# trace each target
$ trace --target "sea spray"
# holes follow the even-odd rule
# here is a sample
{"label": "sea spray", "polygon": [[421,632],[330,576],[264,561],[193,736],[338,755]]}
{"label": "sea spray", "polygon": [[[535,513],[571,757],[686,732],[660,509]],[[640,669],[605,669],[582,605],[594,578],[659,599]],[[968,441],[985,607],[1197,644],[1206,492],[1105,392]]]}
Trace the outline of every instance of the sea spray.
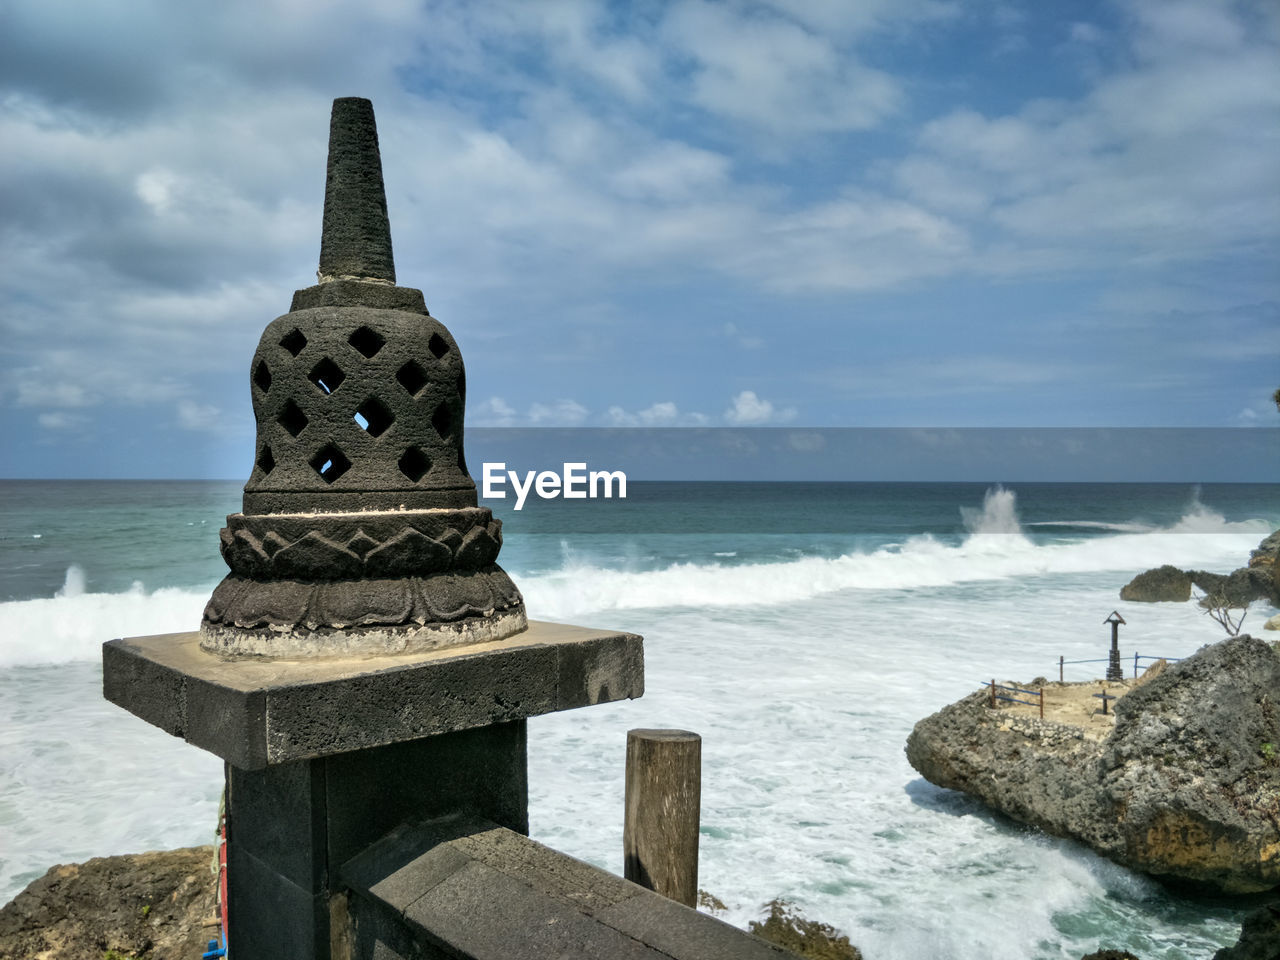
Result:
{"label": "sea spray", "polygon": [[68,569],[65,586],[53,597],[0,603],[0,668],[81,661],[100,662],[102,643],[117,637],[138,636],[193,630],[198,626],[202,609],[212,588],[198,591],[167,587],[148,592],[139,581],[129,590],[121,593],[93,593],[84,591],[84,574],[77,566]]}
{"label": "sea spray", "polygon": [[83,568],[76,563],[67,568],[63,585],[55,594],[55,599],[62,598],[79,597],[85,593],[86,580]]}
{"label": "sea spray", "polygon": [[1023,531],[1018,517],[1015,492],[998,485],[988,489],[984,495],[983,505],[980,511],[963,505],[959,509],[966,528],[973,535],[1012,535],[1023,536]]}
{"label": "sea spray", "polygon": [[678,563],[652,571],[588,565],[565,541],[561,546],[563,565],[559,570],[519,579],[533,616],[567,618],[605,610],[681,607],[749,607],[791,603],[845,590],[910,590],[1021,577],[1114,571],[1124,579],[1160,563],[1211,568],[1235,566],[1270,528],[1264,521],[1228,522],[1210,511],[1200,510],[1167,527],[1103,537],[1060,539],[1037,543],[1025,535],[1018,521],[1015,492],[998,488],[987,492],[982,509],[964,513],[969,535],[955,544],[927,535],[911,537],[904,544],[863,552],[847,553],[834,558],[810,556],[780,562],[731,565],[716,562]]}

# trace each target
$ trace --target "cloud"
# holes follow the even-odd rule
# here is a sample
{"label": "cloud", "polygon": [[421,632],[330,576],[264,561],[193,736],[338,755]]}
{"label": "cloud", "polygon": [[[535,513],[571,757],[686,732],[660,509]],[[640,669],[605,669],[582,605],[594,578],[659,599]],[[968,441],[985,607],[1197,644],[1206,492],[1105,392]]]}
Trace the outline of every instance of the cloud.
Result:
{"label": "cloud", "polygon": [[724,412],[724,418],[729,424],[737,426],[755,426],[788,422],[794,419],[797,412],[794,408],[776,409],[770,401],[758,397],[754,391],[744,390],[732,398],[730,407]]}
{"label": "cloud", "polygon": [[69,430],[84,426],[90,421],[87,417],[59,411],[38,414],[37,423],[43,428],[50,430]]}
{"label": "cloud", "polygon": [[19,406],[34,406],[68,408],[75,408],[88,406],[94,402],[94,397],[83,385],[71,382],[52,382],[45,378],[43,370],[38,367],[17,371],[16,382],[16,401]]}
{"label": "cloud", "polygon": [[[99,407],[124,420],[149,403],[177,423],[180,403],[229,411],[245,407],[247,363],[264,323],[287,309],[290,290],[310,283],[316,266],[329,100],[353,92],[375,99],[400,276],[491,355],[467,354],[472,396],[558,397],[568,368],[624,371],[658,341],[671,377],[645,389],[709,411],[738,385],[716,363],[731,342],[747,351],[743,383],[793,376],[792,402],[826,410],[815,391],[941,397],[1018,391],[1042,364],[1057,369],[1031,384],[1083,382],[1115,348],[1116,304],[1142,301],[1149,334],[1130,387],[1152,395],[1185,377],[1198,346],[1214,363],[1196,383],[1228,384],[1267,347],[1264,317],[1219,340],[1158,334],[1167,307],[1220,312],[1231,304],[1277,300],[1267,255],[1280,237],[1280,196],[1274,166],[1280,123],[1280,18],[1265,5],[1127,0],[1082,23],[1027,5],[983,8],[924,0],[768,0],[715,4],[691,0],[634,9],[585,0],[472,4],[456,0],[324,0],[300,17],[294,0],[232,1],[183,10],[158,1],[86,6],[72,19],[59,4],[12,0],[0,36],[0,258],[1,397],[43,414]],[[611,422],[615,385],[603,376],[578,387],[577,401],[473,405],[472,422],[496,425]],[[947,66],[978,25],[994,48],[1002,32],[1029,38],[1046,64],[992,96],[984,66],[970,75]],[[857,388],[829,383],[824,362],[855,339],[885,355]],[[1046,327],[1059,309],[1090,334],[1079,359],[1047,364]],[[978,300],[1026,315],[1026,347],[997,342]],[[1219,416],[1266,406],[1240,396],[1218,404]],[[968,323],[987,342],[958,344],[947,332]],[[659,420],[663,402],[617,416]],[[1007,367],[955,366],[997,355]],[[670,388],[677,376],[701,392]],[[933,383],[902,381],[913,370]]]}
{"label": "cloud", "polygon": [[722,328],[724,336],[735,342],[739,347],[749,350],[754,350],[762,348],[765,342],[762,337],[744,332],[733,321],[727,321]]}
{"label": "cloud", "polygon": [[530,406],[527,415],[528,423],[533,426],[579,426],[585,421],[590,411],[584,406],[571,399],[559,399],[550,404],[535,403]]}
{"label": "cloud", "polygon": [[219,431],[223,427],[222,412],[218,407],[208,404],[200,404],[190,400],[181,400],[177,406],[177,417],[179,426],[187,430],[203,432]]}
{"label": "cloud", "polygon": [[674,402],[666,401],[656,403],[645,409],[632,413],[619,406],[610,406],[606,412],[606,419],[611,426],[626,427],[651,427],[704,426],[710,422],[710,418],[700,412],[681,413]]}
{"label": "cloud", "polygon": [[[988,115],[972,107],[959,107],[923,125],[917,139],[919,149],[895,164],[892,180],[909,200],[953,218],[992,241],[1002,236],[1012,241],[1012,256],[989,247],[986,266],[1023,272],[1035,263],[1025,255],[1028,243],[1050,251],[1059,271],[1125,260],[1139,264],[1194,260],[1275,239],[1280,199],[1273,162],[1280,109],[1280,64],[1273,44],[1249,34],[1239,11],[1225,5],[1132,2],[1125,7],[1133,19],[1129,66],[1090,77],[1090,91],[1078,101],[1035,99],[1013,113]],[[1097,43],[1098,29],[1077,23],[1071,32],[1075,42]],[[984,269],[982,257],[974,257],[971,268]]]}
{"label": "cloud", "polygon": [[691,65],[688,94],[693,103],[715,116],[756,126],[772,134],[805,134],[870,128],[900,109],[905,97],[893,76],[863,64],[848,50],[839,50],[825,34],[780,17],[766,15],[740,16],[731,7],[694,0],[688,0],[673,7],[663,23],[663,35],[669,44],[682,50]]}
{"label": "cloud", "polygon": [[481,403],[468,405],[468,418],[475,426],[511,426],[515,424],[518,416],[516,410],[500,397],[493,396]]}

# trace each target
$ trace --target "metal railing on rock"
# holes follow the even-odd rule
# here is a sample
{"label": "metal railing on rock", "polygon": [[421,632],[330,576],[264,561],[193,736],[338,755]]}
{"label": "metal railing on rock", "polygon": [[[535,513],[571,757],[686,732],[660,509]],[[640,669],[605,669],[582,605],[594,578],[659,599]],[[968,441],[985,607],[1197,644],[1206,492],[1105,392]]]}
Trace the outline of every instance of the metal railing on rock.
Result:
{"label": "metal railing on rock", "polygon": [[[995,710],[998,701],[1017,703],[1039,708],[1039,715],[1042,720],[1044,716],[1044,690],[1042,686],[1037,690],[1030,690],[1009,685],[998,684],[992,678],[989,683],[989,706]],[[1009,694],[1018,693],[1037,698],[1034,700],[1026,700]],[[1006,691],[1006,693],[1000,693],[996,691]]]}
{"label": "metal railing on rock", "polygon": [[[1133,657],[1133,677],[1137,679],[1141,660],[1176,662],[1183,658],[1178,658],[1136,654]],[[1072,660],[1067,661],[1060,655],[1059,662],[1059,682],[1064,682],[1064,665],[1072,665],[1094,663],[1110,663],[1109,658]]]}

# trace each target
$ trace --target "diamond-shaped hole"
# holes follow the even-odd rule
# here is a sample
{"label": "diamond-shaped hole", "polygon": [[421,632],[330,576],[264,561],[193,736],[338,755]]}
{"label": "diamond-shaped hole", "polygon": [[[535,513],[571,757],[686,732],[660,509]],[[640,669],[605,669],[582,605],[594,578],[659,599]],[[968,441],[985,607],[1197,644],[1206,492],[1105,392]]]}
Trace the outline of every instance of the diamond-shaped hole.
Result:
{"label": "diamond-shaped hole", "polygon": [[427,473],[431,466],[430,461],[424,452],[417,447],[408,447],[401,457],[398,464],[400,470],[407,478],[416,483]]}
{"label": "diamond-shaped hole", "polygon": [[428,342],[428,348],[437,359],[441,358],[449,351],[449,347],[446,341],[437,333],[433,333]]}
{"label": "diamond-shaped hole", "polygon": [[277,417],[277,422],[293,436],[297,437],[308,424],[308,418],[291,398],[286,403]]}
{"label": "diamond-shaped hole", "polygon": [[272,378],[267,364],[265,361],[260,361],[254,371],[253,380],[256,386],[265,393],[269,391]]}
{"label": "diamond-shaped hole", "polygon": [[311,466],[324,481],[331,484],[347,472],[352,463],[335,444],[329,443],[313,456],[309,462]]}
{"label": "diamond-shaped hole", "polygon": [[295,357],[300,353],[307,343],[307,339],[298,328],[294,328],[291,332],[284,336],[280,341],[280,345],[288,351]]}
{"label": "diamond-shaped hole", "polygon": [[367,326],[361,326],[349,336],[348,341],[357,351],[367,358],[371,358],[379,352],[385,343],[385,338]]}
{"label": "diamond-shaped hole", "polygon": [[452,426],[452,415],[450,409],[447,404],[441,404],[432,415],[431,422],[433,426],[442,439],[447,439],[450,434]]}
{"label": "diamond-shaped hole", "polygon": [[274,469],[275,463],[273,455],[270,447],[264,445],[261,452],[256,461],[256,464],[263,474],[267,475]]}
{"label": "diamond-shaped hole", "polygon": [[429,382],[425,371],[416,361],[410,360],[397,371],[396,378],[402,387],[411,395],[416,396]]}
{"label": "diamond-shaped hole", "polygon": [[355,414],[354,418],[358,425],[373,437],[380,437],[394,421],[394,415],[375,397],[370,397],[360,405]]}
{"label": "diamond-shaped hole", "polygon": [[309,378],[324,394],[331,394],[338,388],[345,379],[345,374],[330,358],[325,357],[315,365],[309,374]]}

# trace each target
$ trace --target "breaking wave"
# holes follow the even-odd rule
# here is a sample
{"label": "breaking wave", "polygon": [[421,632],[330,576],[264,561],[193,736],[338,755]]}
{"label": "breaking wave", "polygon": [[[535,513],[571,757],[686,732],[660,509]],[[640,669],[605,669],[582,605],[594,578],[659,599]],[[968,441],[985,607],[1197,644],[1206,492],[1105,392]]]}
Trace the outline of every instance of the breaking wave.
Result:
{"label": "breaking wave", "polygon": [[[850,552],[837,557],[803,556],[774,562],[740,563],[733,549],[715,553],[724,562],[672,563],[657,570],[631,571],[584,562],[568,551],[557,570],[517,577],[532,617],[564,620],[597,611],[681,607],[704,608],[755,607],[791,603],[841,591],[894,591],[1055,575],[1116,571],[1116,587],[1141,570],[1167,563],[1182,567],[1228,570],[1240,565],[1271,525],[1263,520],[1232,522],[1194,499],[1179,520],[1165,527],[1083,521],[1043,521],[1030,528],[1089,531],[1082,539],[1036,543],[1019,521],[1015,491],[997,487],[988,491],[981,508],[961,508],[967,534],[958,542],[945,542],[926,534],[864,552]],[[205,589],[162,588],[150,592],[139,582],[122,593],[86,593],[84,570],[72,564],[54,597],[0,603],[0,668],[99,659],[101,643],[113,638],[195,630],[214,584]]]}
{"label": "breaking wave", "polygon": [[521,579],[520,585],[532,617],[566,618],[593,611],[672,607],[747,607],[792,603],[844,590],[906,590],[1026,577],[1115,571],[1125,579],[1145,569],[1163,564],[1228,570],[1240,565],[1270,528],[1264,520],[1231,522],[1196,500],[1180,519],[1168,527],[1116,524],[1113,536],[1095,536],[1074,542],[1034,543],[1018,521],[1015,492],[998,487],[987,491],[982,509],[960,508],[968,534],[960,543],[946,543],[926,534],[868,552],[852,552],[833,558],[809,556],[787,561],[729,566],[681,562],[655,571],[633,572],[592,566],[569,560],[556,572]]}

